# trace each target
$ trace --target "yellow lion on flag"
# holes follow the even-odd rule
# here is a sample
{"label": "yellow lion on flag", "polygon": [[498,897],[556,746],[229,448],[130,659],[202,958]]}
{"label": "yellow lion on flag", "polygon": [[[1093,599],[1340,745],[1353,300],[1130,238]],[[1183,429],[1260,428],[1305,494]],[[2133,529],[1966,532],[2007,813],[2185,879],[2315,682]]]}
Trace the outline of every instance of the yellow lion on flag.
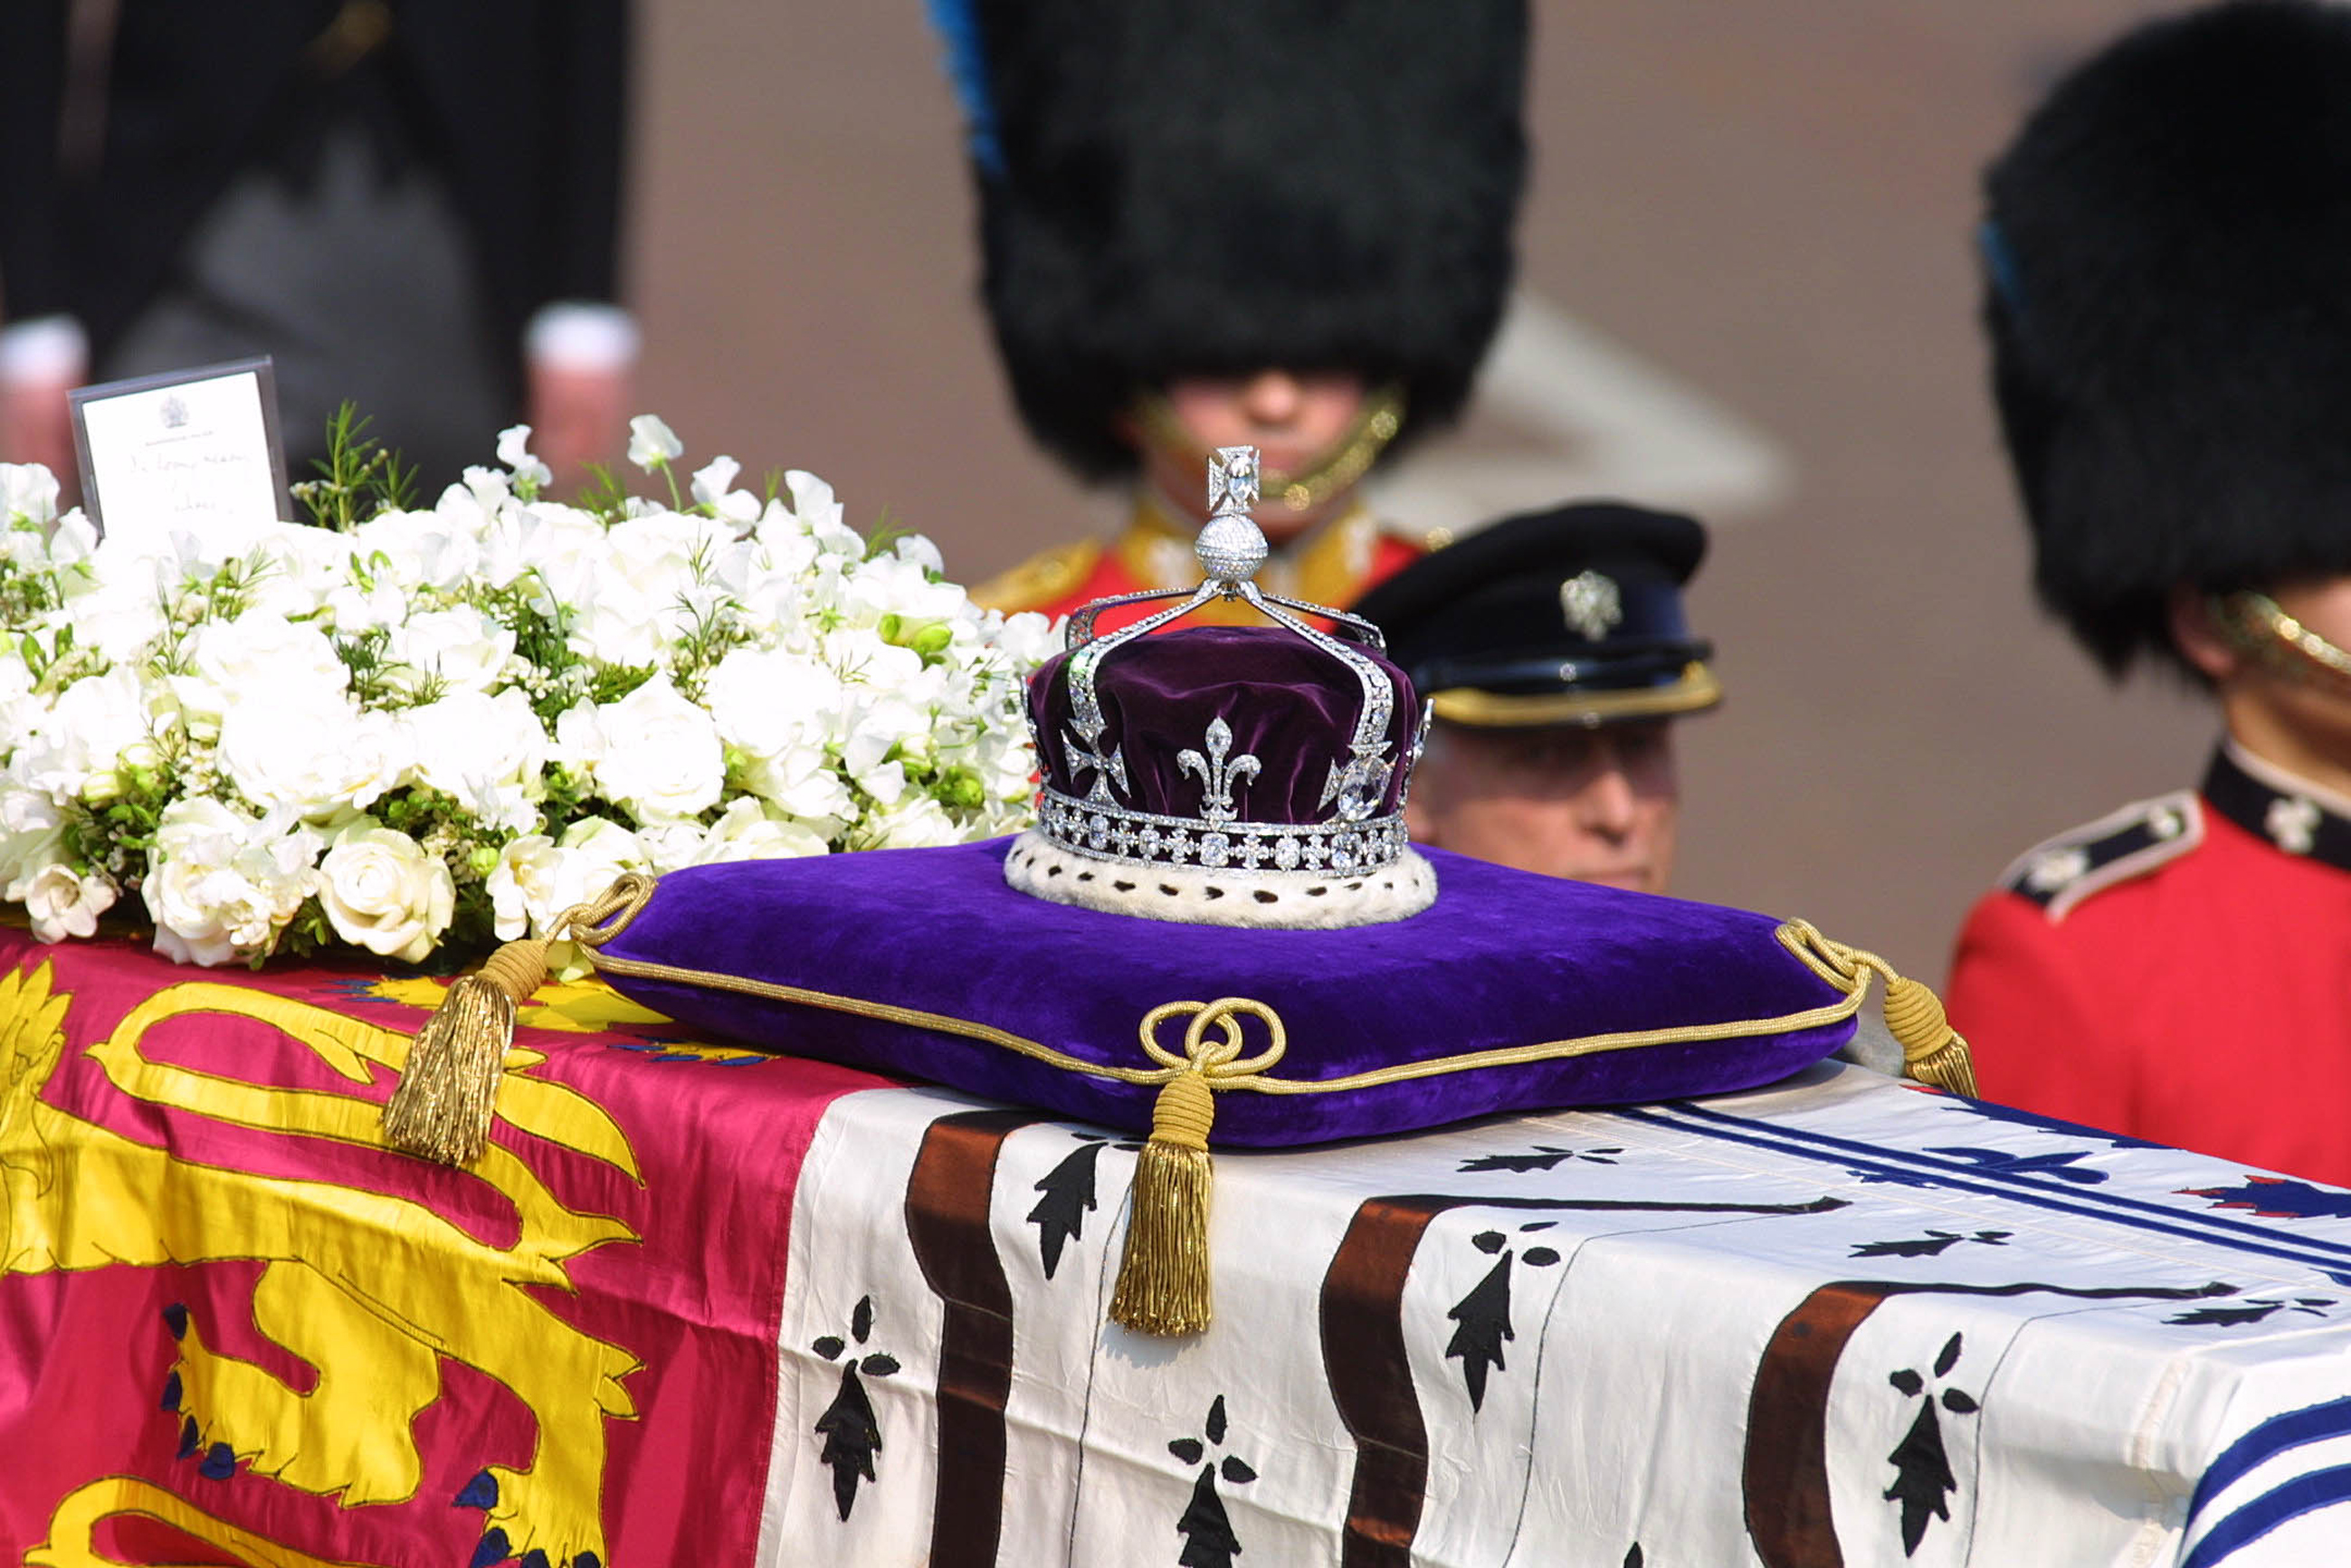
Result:
{"label": "yellow lion on flag", "polygon": [[[254,1471],[351,1506],[413,1499],[423,1473],[411,1423],[441,1393],[440,1358],[460,1361],[501,1383],[528,1406],[538,1429],[528,1468],[485,1467],[496,1493],[486,1514],[516,1557],[538,1549],[555,1564],[600,1563],[607,1555],[601,1514],[607,1418],[635,1415],[622,1379],[641,1364],[624,1350],[580,1331],[532,1297],[529,1285],[571,1291],[564,1261],[603,1243],[638,1239],[618,1218],[568,1208],[520,1159],[494,1143],[473,1171],[510,1200],[520,1222],[512,1246],[491,1247],[414,1197],[194,1162],[58,1110],[40,1098],[62,1055],[69,996],[53,992],[53,965],[0,976],[0,1275],[238,1260],[266,1260],[253,1294],[258,1329],[318,1371],[314,1387],[299,1393],[262,1367],[210,1349],[196,1324],[179,1318],[178,1406],[208,1446],[222,1445]],[[371,1084],[376,1065],[400,1071],[411,1044],[405,1036],[269,992],[194,981],[163,988],[87,1049],[117,1089],[135,1098],[236,1126],[381,1148],[378,1103],[356,1096],[272,1087],[148,1059],[140,1045],[157,1024],[198,1013],[247,1018],[278,1029],[351,1082]],[[500,1119],[638,1177],[627,1138],[601,1108],[571,1089],[526,1075],[543,1055],[516,1048],[496,1104]],[[54,1534],[27,1561],[57,1568],[99,1561]]]}

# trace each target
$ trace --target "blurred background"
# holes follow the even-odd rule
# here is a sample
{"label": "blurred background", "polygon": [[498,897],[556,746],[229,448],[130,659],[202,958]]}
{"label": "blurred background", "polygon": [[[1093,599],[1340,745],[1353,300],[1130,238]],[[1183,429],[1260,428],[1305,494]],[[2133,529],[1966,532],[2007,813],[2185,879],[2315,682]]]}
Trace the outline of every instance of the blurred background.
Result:
{"label": "blurred background", "polygon": [[[1731,7],[1708,0],[1539,0],[1530,127],[1536,159],[1520,238],[1521,297],[1465,426],[1416,450],[1383,487],[1383,509],[1416,526],[1463,521],[1586,493],[1691,507],[1716,530],[1690,608],[1730,695],[1721,712],[1680,726],[1685,793],[1678,894],[1804,917],[1936,980],[1967,904],[2032,842],[2134,799],[2194,784],[2217,722],[2202,701],[2158,679],[2109,687],[2031,601],[2025,536],[1994,431],[1975,315],[1977,172],[2064,65],[2160,5],[2110,0],[1985,0],[1901,6],[1847,0]],[[862,528],[883,517],[932,536],[967,582],[1109,519],[1117,505],[1077,488],[1029,444],[1013,414],[977,299],[971,198],[956,110],[920,5],[746,7],[727,0],[653,0],[642,7],[626,288],[646,328],[637,406],[663,413],[697,461],[724,451],[748,468],[809,467],[832,482]]]}

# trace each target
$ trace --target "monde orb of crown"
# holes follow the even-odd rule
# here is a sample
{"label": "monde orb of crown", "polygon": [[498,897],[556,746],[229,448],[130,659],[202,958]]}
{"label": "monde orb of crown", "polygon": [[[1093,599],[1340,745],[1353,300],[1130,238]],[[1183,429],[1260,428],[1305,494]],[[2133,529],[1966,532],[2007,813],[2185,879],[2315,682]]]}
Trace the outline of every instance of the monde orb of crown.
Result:
{"label": "monde orb of crown", "polygon": [[1209,496],[1212,517],[1196,536],[1195,552],[1207,580],[1229,587],[1250,579],[1269,556],[1268,541],[1249,513],[1259,496],[1259,453],[1253,445],[1219,448],[1211,456],[1209,466]]}

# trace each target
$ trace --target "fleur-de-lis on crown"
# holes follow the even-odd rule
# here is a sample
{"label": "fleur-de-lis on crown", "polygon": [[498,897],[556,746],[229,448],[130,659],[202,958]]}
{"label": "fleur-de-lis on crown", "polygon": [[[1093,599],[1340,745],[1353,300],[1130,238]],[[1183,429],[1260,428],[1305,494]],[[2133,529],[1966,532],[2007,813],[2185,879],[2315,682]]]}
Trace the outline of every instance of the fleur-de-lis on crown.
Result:
{"label": "fleur-de-lis on crown", "polygon": [[1261,763],[1256,756],[1246,753],[1228,758],[1233,739],[1230,728],[1220,716],[1210,722],[1206,733],[1207,757],[1196,749],[1185,748],[1177,757],[1179,774],[1196,774],[1203,782],[1205,793],[1201,811],[1202,819],[1212,826],[1221,826],[1234,820],[1233,786],[1258,776]]}

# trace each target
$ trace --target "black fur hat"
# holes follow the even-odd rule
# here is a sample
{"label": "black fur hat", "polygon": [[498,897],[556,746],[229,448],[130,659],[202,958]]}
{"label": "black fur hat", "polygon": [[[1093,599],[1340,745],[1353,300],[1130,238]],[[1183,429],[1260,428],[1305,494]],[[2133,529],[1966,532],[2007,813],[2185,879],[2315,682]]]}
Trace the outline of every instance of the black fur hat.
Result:
{"label": "black fur hat", "polygon": [[966,106],[980,198],[985,296],[1019,407],[1035,436],[1088,477],[1120,474],[1136,462],[1113,426],[1137,392],[1182,375],[1339,368],[1405,385],[1408,424],[1425,427],[1457,414],[1499,316],[1512,270],[1511,230],[1526,160],[1520,117],[1527,20],[1524,0],[934,0]]}
{"label": "black fur hat", "polygon": [[2351,571],[2351,9],[2294,0],[2239,0],[2156,23],[2127,35],[2064,78],[1988,172],[1983,246],[1994,395],[2036,544],[2038,591],[2110,673],[2120,674],[2140,652],[2171,654],[2166,600],[2181,584],[2216,592]]}

